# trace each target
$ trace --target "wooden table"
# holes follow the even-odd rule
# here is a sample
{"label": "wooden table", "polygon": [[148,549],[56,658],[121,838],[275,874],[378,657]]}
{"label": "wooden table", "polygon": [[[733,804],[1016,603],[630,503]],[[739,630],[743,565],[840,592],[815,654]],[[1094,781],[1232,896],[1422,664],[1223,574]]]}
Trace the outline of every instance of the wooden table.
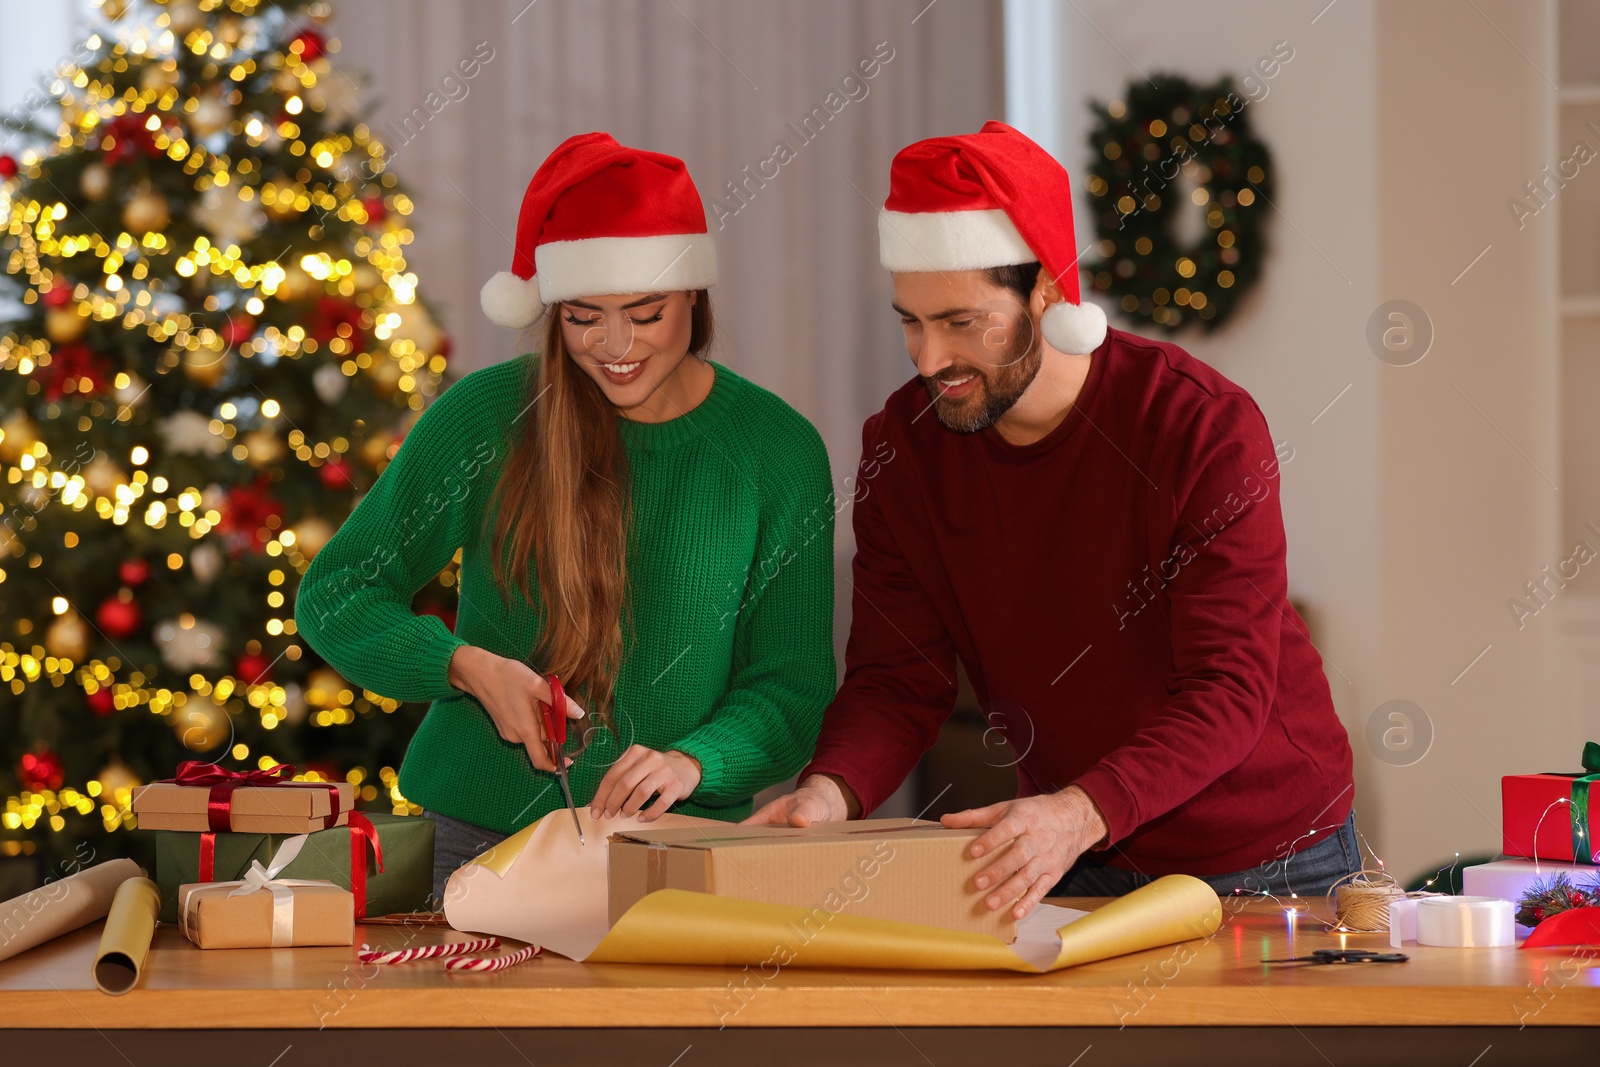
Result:
{"label": "wooden table", "polygon": [[[435,960],[381,968],[358,963],[354,948],[200,951],[168,925],[160,926],[139,987],[121,998],[100,994],[89,977],[99,923],[0,964],[1,1061],[20,1064],[84,1061],[176,1064],[217,1062],[286,1067],[310,1054],[320,1063],[637,1064],[690,1067],[711,1063],[1023,1064],[1202,1063],[1476,1065],[1597,1062],[1600,1029],[1600,951],[1408,948],[1404,964],[1266,966],[1259,960],[1290,955],[1284,913],[1270,903],[1229,900],[1221,932],[1212,938],[1038,976],[998,972],[910,972],[789,968],[765,976],[755,969],[581,964],[549,956],[497,974],[451,974]],[[464,937],[445,927],[360,926],[355,941],[395,949]],[[1303,920],[1293,948],[1341,947],[1341,938]],[[1386,948],[1386,935],[1345,935],[1345,947]],[[1094,907],[1098,900],[1067,899],[1066,906]]]}

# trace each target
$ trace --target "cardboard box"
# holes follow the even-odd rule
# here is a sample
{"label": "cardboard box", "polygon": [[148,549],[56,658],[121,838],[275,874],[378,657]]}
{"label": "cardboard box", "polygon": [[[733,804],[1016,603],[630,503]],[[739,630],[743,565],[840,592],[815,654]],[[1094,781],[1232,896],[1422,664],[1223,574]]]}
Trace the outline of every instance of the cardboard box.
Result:
{"label": "cardboard box", "polygon": [[609,916],[613,924],[636,902],[657,889],[674,888],[817,910],[821,923],[830,915],[848,914],[984,933],[1010,943],[1016,938],[1016,921],[1007,907],[991,912],[970,882],[998,853],[972,860],[966,850],[983,830],[954,830],[926,820],[886,819],[807,827],[743,826],[633,831],[611,835],[608,848]]}
{"label": "cardboard box", "polygon": [[[1573,781],[1581,775],[1574,773],[1547,772],[1538,774],[1510,775],[1502,777],[1502,851],[1507,855],[1547,861],[1570,861],[1574,860],[1570,802]],[[1600,790],[1595,790],[1589,813],[1589,823],[1585,831],[1590,854],[1577,857],[1580,863],[1594,863],[1594,848],[1600,843],[1595,836],[1600,830]]]}
{"label": "cardboard box", "polygon": [[[233,832],[300,834],[329,828],[330,799],[327,783],[306,782],[269,787],[239,786],[231,795],[229,811],[230,828]],[[210,830],[208,811],[210,787],[158,782],[134,789],[130,803],[140,829],[204,832]],[[349,783],[332,783],[338,791],[340,813],[331,825],[345,825],[354,803],[354,786]]]}
{"label": "cardboard box", "polygon": [[[179,887],[181,930],[187,938],[202,949],[272,947],[274,894],[266,888],[235,896],[229,894],[241,884],[237,882],[191,883]],[[353,943],[354,899],[351,893],[326,881],[289,887],[292,897],[291,946],[348,945]]]}

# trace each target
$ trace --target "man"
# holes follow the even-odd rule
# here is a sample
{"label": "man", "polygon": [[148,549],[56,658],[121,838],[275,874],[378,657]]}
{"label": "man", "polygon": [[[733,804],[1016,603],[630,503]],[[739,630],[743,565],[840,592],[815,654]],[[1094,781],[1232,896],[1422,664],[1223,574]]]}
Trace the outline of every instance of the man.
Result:
{"label": "man", "polygon": [[1351,750],[1306,626],[1287,599],[1286,546],[1278,495],[1279,459],[1260,411],[1246,392],[1175,345],[1107,329],[1102,311],[1080,299],[1067,172],[1012,127],[991,121],[977,134],[923,140],[898,153],[880,226],[880,250],[917,374],[866,423],[854,518],[853,611],[844,684],[827,711],[817,750],[794,792],[767,805],[749,821],[803,825],[870,814],[904,781],[954,708],[958,656],[985,710],[1019,749],[1017,800],[944,816],[945,826],[988,828],[971,849],[996,858],[973,879],[990,909],[1011,906],[1019,919],[1047,894],[1120,895],[1164,873],[1192,873],[1224,893],[1318,894],[1361,865],[1354,828]]}

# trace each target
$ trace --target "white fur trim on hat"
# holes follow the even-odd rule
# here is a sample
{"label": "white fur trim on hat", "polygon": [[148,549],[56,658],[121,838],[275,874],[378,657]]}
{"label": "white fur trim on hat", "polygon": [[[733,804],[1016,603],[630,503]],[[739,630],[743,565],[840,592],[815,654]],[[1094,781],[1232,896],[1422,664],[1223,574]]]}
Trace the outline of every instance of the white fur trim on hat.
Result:
{"label": "white fur trim on hat", "polygon": [[519,330],[531,325],[543,314],[544,304],[540,298],[540,286],[535,278],[524,279],[509,271],[497,273],[486,282],[480,292],[480,302],[485,315],[498,325]]}
{"label": "white fur trim on hat", "polygon": [[971,270],[1034,262],[1040,259],[1028,246],[1003,209],[911,213],[881,210],[879,214],[880,264],[890,272],[917,272]]}
{"label": "white fur trim on hat", "polygon": [[569,299],[609,294],[709,288],[717,279],[716,245],[708,233],[687,233],[637,237],[605,237],[543,243],[535,249],[536,274],[542,299],[548,304]]}
{"label": "white fur trim on hat", "polygon": [[1074,305],[1063,300],[1047,307],[1041,318],[1041,331],[1050,347],[1064,354],[1088,354],[1096,350],[1105,339],[1107,332],[1107,319],[1103,309],[1088,300]]}

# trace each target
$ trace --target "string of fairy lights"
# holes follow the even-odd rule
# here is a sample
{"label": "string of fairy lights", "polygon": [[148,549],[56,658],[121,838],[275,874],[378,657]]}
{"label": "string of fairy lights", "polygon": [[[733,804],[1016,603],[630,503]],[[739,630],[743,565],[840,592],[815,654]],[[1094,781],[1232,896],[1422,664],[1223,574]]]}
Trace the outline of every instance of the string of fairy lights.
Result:
{"label": "string of fairy lights", "polygon": [[[237,359],[277,361],[323,352],[346,380],[365,374],[379,396],[397,397],[414,413],[425,407],[447,365],[435,331],[415,301],[416,280],[403,255],[414,234],[403,222],[414,208],[385,167],[385,147],[365,124],[312,136],[303,121],[339,90],[322,55],[330,44],[310,29],[258,55],[263,33],[251,20],[270,5],[254,0],[171,0],[149,25],[114,28],[87,40],[98,61],[60,74],[49,87],[62,115],[52,143],[23,153],[16,174],[34,180],[53,156],[135,146],[154,159],[164,156],[193,179],[196,200],[225,193],[275,223],[302,221],[317,240],[331,220],[382,229],[357,237],[346,256],[325,251],[253,260],[230,235],[198,236],[181,248],[167,231],[172,219],[165,197],[137,189],[124,205],[119,233],[69,232],[69,197],[0,177],[0,236],[9,246],[4,271],[24,281],[23,304],[44,303],[45,337],[0,336],[0,369],[31,378],[27,391],[37,394],[46,373],[63,396],[96,394],[77,427],[87,432],[93,417],[129,422],[148,385],[128,370],[101,384],[87,371],[51,365],[94,323],[115,323],[162,346],[159,371],[177,370],[202,387],[217,384]],[[43,643],[22,647],[0,642],[0,684],[18,697],[30,686],[78,686],[96,712],[140,708],[168,720],[188,747],[206,752],[233,738],[229,708],[253,710],[264,730],[300,720],[327,727],[355,722],[361,713],[392,713],[400,702],[352,686],[328,667],[312,671],[302,686],[265,679],[267,657],[256,655],[228,671],[195,669],[183,689],[159,684],[119,656],[89,657],[89,624],[59,595]],[[151,450],[138,445],[125,457],[132,474],[104,454],[87,464],[53,454],[20,410],[0,421],[0,462],[7,483],[50,505],[91,513],[113,526],[137,522],[157,531],[175,522],[198,547],[214,539],[226,507],[212,492],[145,470]],[[60,768],[24,756],[25,789],[4,799],[0,828],[63,830],[68,816],[99,817],[107,832],[134,825],[127,801],[140,780],[118,760],[83,785],[64,783]],[[262,467],[290,457],[338,477],[347,452],[376,469],[399,447],[393,435],[374,434],[358,445],[342,434],[315,441],[297,427],[287,434],[245,429],[235,420],[278,417],[280,401],[262,396],[249,412],[229,401],[201,420],[220,453]],[[265,634],[279,638],[296,634],[284,588],[334,532],[327,520],[313,515],[287,527],[268,514],[252,536],[272,563]],[[341,321],[320,339],[301,325],[252,327],[274,301],[301,301],[314,294],[339,294],[371,317],[369,330]],[[209,149],[204,142],[229,124],[249,148],[283,149],[303,163],[294,173],[261,174],[261,160]],[[168,279],[205,275],[238,291],[230,309],[210,293],[201,312],[170,305]],[[398,813],[420,811],[399,794],[394,767],[352,768],[345,776],[365,802],[386,796]],[[283,102],[279,116],[233,114],[239,84],[262,73],[264,63]],[[205,58],[219,72],[215,85],[190,92],[178,83],[179,54]],[[39,566],[8,522],[0,527],[0,589],[12,559]],[[92,162],[82,176],[84,196],[101,200],[113,185],[104,165]],[[238,741],[226,753],[268,769],[279,761]],[[97,282],[69,284],[68,266],[95,259]],[[170,572],[197,566],[193,548],[164,556]],[[179,637],[205,625],[184,612],[169,623]],[[132,63],[141,69],[138,87],[118,89],[112,75],[128,73]],[[128,7],[122,0],[102,0],[102,12],[115,23]],[[0,854],[31,853],[33,841],[6,839]],[[291,641],[282,657],[298,661],[303,649]],[[315,770],[295,775],[296,780],[328,780]],[[321,22],[326,4],[307,8]]]}

